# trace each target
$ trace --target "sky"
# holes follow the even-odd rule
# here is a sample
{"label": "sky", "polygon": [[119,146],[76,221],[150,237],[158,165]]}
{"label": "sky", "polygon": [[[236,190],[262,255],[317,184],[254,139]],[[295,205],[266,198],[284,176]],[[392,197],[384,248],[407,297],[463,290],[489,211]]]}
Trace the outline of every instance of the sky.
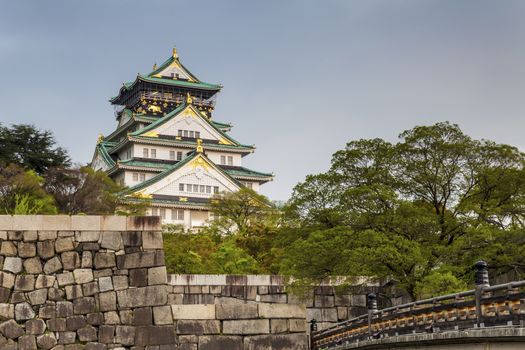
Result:
{"label": "sky", "polygon": [[378,137],[394,142],[403,130],[444,121],[456,123],[473,138],[511,144],[525,151],[525,1],[447,0],[320,0],[210,1],[56,0],[0,0],[0,124],[27,123],[53,132],[58,143],[68,150],[74,161],[85,164],[91,160],[98,135],[110,133],[117,126],[108,98],[116,95],[122,83],[133,80],[138,72],[147,74],[155,63],[160,64],[169,57],[173,46],[177,47],[182,62],[201,80],[225,85],[217,98],[214,120],[234,123],[231,135],[242,143],[257,145],[256,153],[244,158],[244,165],[255,170],[275,173],[274,181],[263,186],[262,192],[274,200],[288,200],[294,186],[308,175],[326,171],[330,165],[331,155],[352,140]]}

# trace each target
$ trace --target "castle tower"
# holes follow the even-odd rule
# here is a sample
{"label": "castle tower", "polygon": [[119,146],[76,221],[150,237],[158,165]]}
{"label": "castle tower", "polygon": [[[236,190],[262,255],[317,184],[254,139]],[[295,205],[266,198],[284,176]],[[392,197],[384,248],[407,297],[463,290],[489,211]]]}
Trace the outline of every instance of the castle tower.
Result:
{"label": "castle tower", "polygon": [[212,196],[217,193],[238,191],[243,186],[258,191],[261,185],[273,179],[273,175],[248,169],[242,166],[243,157],[254,152],[255,146],[241,144],[227,134],[233,125],[216,121],[212,117],[216,96],[222,86],[202,82],[181,64],[175,48],[171,57],[158,67],[154,66],[152,72],[146,75],[138,75],[133,82],[124,83],[117,95],[109,100],[115,107],[117,128],[108,135],[99,137],[91,165],[96,170],[103,170],[116,182],[127,187],[127,201],[140,201],[146,199],[151,205],[147,214],[161,216],[164,223],[181,224],[187,229],[201,227],[210,222],[209,202]]}

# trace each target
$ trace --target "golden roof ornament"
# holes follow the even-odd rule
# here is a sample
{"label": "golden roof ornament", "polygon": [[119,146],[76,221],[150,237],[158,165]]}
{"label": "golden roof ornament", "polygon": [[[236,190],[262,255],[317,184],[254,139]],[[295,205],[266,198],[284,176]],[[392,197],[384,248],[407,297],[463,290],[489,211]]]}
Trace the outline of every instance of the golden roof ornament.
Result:
{"label": "golden roof ornament", "polygon": [[157,67],[156,63],[154,63],[153,68],[154,72],[157,68]]}
{"label": "golden roof ornament", "polygon": [[97,144],[100,144],[104,139],[104,138],[103,134],[99,134],[98,138],[97,139]]}
{"label": "golden roof ornament", "polygon": [[189,92],[187,93],[186,102],[187,104],[191,104],[193,103],[193,99]]}
{"label": "golden roof ornament", "polygon": [[197,153],[203,153],[202,139],[198,138],[200,139],[197,139],[197,143],[196,150]]}
{"label": "golden roof ornament", "polygon": [[177,59],[178,57],[178,55],[176,47],[173,47],[172,56]]}

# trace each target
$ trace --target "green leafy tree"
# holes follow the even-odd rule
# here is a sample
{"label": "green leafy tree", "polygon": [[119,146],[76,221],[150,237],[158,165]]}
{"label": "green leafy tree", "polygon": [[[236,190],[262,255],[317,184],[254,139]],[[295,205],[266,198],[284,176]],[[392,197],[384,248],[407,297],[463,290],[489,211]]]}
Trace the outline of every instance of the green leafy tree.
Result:
{"label": "green leafy tree", "polygon": [[53,197],[46,193],[43,187],[44,179],[31,170],[25,170],[21,167],[14,164],[6,166],[0,166],[0,212],[7,214],[53,214],[57,213],[57,209]]}
{"label": "green leafy tree", "polygon": [[13,125],[9,127],[0,125],[0,144],[2,145],[0,153],[0,164],[16,164],[28,170],[34,170],[37,174],[42,175],[49,169],[53,167],[66,167],[70,165],[70,159],[66,151],[62,148],[56,146],[56,142],[51,132],[47,131],[38,130],[35,126],[23,124]]}
{"label": "green leafy tree", "polygon": [[[472,263],[483,256],[501,272],[512,269],[521,271],[523,259],[516,244],[523,248],[524,241],[519,239],[524,230],[525,156],[517,148],[488,141],[473,140],[462,132],[457,125],[439,123],[432,126],[422,126],[403,132],[399,143],[391,144],[379,139],[353,141],[348,143],[345,149],[334,153],[330,170],[323,174],[310,176],[295,188],[286,212],[289,225],[311,232],[284,247],[282,270],[289,274],[317,279],[340,274],[351,276],[363,275],[394,279],[414,298],[429,293],[422,286],[431,282],[446,285],[447,280],[452,289],[469,279]],[[498,254],[482,253],[487,246],[486,242],[499,246]],[[338,235],[332,232],[337,232],[353,242],[345,244]],[[341,262],[331,262],[330,257]]]}
{"label": "green leafy tree", "polygon": [[213,228],[224,233],[230,234],[234,232],[245,233],[249,232],[251,227],[262,222],[269,222],[277,220],[276,211],[266,197],[248,188],[242,188],[236,192],[221,193],[212,198],[211,203],[211,210],[216,218],[213,223]]}

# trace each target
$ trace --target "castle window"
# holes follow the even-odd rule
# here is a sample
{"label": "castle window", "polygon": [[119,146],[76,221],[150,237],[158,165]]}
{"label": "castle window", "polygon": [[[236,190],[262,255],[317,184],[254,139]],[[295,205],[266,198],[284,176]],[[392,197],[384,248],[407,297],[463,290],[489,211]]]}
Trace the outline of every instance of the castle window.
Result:
{"label": "castle window", "polygon": [[233,156],[228,156],[228,164],[229,166],[233,166]]}
{"label": "castle window", "polygon": [[140,177],[140,181],[145,181],[145,174],[142,174],[141,172]]}
{"label": "castle window", "polygon": [[156,157],[156,149],[151,149],[151,158],[155,159]]}
{"label": "castle window", "polygon": [[211,186],[206,186],[206,193],[211,194]]}
{"label": "castle window", "polygon": [[178,130],[178,136],[181,137],[183,136],[183,130]]}
{"label": "castle window", "polygon": [[172,220],[178,220],[180,221],[184,220],[184,210],[180,209],[172,209]]}
{"label": "castle window", "polygon": [[194,131],[189,131],[189,136],[190,138],[194,138],[195,134],[194,136]]}
{"label": "castle window", "polygon": [[164,208],[160,208],[160,215],[162,219],[166,219],[166,209]]}
{"label": "castle window", "polygon": [[186,184],[187,189],[185,190],[188,192],[192,192],[192,185],[190,184]]}
{"label": "castle window", "polygon": [[214,186],[214,194],[218,194],[219,192],[219,187],[218,186]]}
{"label": "castle window", "polygon": [[226,157],[223,155],[220,156],[220,161],[221,165],[226,165]]}
{"label": "castle window", "polygon": [[179,185],[179,191],[184,192],[184,185],[185,184],[181,183]]}
{"label": "castle window", "polygon": [[199,191],[199,185],[193,185],[193,192],[194,192],[198,193]]}
{"label": "castle window", "polygon": [[132,177],[133,179],[133,181],[138,181],[138,173],[133,173]]}
{"label": "castle window", "polygon": [[200,138],[200,132],[199,131],[195,131],[195,138]]}
{"label": "castle window", "polygon": [[158,216],[158,208],[151,208],[151,215],[154,216]]}
{"label": "castle window", "polygon": [[144,148],[143,151],[143,157],[145,158],[149,158],[149,150],[148,148]]}
{"label": "castle window", "polygon": [[175,160],[175,151],[171,151],[169,152],[170,156],[170,160]]}
{"label": "castle window", "polygon": [[177,153],[177,160],[182,160],[182,153],[183,152],[179,151]]}
{"label": "castle window", "polygon": [[188,137],[188,130],[185,130],[183,131],[184,137]]}
{"label": "castle window", "polygon": [[205,192],[205,186],[204,185],[200,185],[200,192],[203,193]]}

